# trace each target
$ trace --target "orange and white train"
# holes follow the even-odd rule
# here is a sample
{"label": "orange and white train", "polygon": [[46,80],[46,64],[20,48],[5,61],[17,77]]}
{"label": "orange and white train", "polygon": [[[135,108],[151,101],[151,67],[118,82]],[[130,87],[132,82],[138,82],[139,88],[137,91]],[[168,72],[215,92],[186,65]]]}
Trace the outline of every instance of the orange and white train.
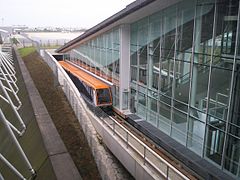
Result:
{"label": "orange and white train", "polygon": [[82,96],[96,106],[100,107],[107,106],[111,106],[112,104],[112,100],[111,87],[95,77],[66,61],[58,61],[59,63],[67,73],[81,94]]}

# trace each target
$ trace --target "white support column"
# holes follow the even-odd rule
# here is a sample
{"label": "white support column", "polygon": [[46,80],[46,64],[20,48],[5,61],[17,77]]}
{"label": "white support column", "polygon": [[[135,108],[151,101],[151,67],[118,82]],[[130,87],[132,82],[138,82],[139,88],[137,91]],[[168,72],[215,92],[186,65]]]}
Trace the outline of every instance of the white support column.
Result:
{"label": "white support column", "polygon": [[128,99],[130,88],[129,89],[130,83],[130,26],[129,24],[125,24],[120,26],[120,68],[119,91],[119,95],[120,111],[126,110],[129,109],[129,104]]}

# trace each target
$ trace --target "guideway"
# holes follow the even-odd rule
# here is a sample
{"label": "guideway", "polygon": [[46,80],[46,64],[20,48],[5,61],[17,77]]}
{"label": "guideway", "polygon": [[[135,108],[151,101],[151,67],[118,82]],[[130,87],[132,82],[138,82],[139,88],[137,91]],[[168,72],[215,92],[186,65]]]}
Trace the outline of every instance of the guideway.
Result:
{"label": "guideway", "polygon": [[80,122],[90,120],[103,142],[133,176],[134,178],[139,179],[194,179],[195,177],[190,174],[186,172],[183,173],[179,168],[180,167],[175,167],[170,163],[156,153],[149,147],[132,133],[113,118],[104,113],[99,107],[94,106],[83,99],[77,88],[75,86],[66,73],[56,60],[46,51],[41,53],[45,60],[49,66],[53,71],[64,91],[72,107]]}

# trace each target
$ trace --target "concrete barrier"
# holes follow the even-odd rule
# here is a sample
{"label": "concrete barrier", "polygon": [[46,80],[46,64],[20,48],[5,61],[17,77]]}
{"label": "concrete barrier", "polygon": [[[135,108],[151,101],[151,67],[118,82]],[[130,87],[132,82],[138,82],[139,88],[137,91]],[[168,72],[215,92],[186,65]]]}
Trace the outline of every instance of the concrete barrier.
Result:
{"label": "concrete barrier", "polygon": [[[99,172],[103,180],[128,180],[134,178],[130,174],[107,147],[102,142],[100,136],[96,130],[92,121],[96,121],[92,117],[92,115],[89,115],[85,108],[82,105],[79,100],[80,96],[78,91],[72,82],[64,71],[59,69],[56,60],[47,52],[42,50],[40,53],[45,61],[49,66],[53,72],[63,89],[65,94],[69,101],[77,117],[86,137],[91,150],[96,162]],[[75,87],[75,90],[69,87]]]}

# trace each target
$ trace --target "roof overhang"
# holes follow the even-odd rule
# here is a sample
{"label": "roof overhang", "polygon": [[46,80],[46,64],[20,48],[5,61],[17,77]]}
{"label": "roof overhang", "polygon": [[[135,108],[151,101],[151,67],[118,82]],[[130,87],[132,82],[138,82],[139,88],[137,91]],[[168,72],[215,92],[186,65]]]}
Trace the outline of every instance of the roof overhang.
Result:
{"label": "roof overhang", "polygon": [[183,1],[181,0],[138,0],[125,7],[124,9],[117,13],[100,23],[86,31],[85,33],[74,39],[69,42],[58,49],[55,51],[58,52],[64,53],[81,44],[99,35],[123,24],[130,24],[147,16],[155,13],[178,2]]}
{"label": "roof overhang", "polygon": [[0,28],[0,32],[6,33],[10,33],[8,31],[1,29]]}

